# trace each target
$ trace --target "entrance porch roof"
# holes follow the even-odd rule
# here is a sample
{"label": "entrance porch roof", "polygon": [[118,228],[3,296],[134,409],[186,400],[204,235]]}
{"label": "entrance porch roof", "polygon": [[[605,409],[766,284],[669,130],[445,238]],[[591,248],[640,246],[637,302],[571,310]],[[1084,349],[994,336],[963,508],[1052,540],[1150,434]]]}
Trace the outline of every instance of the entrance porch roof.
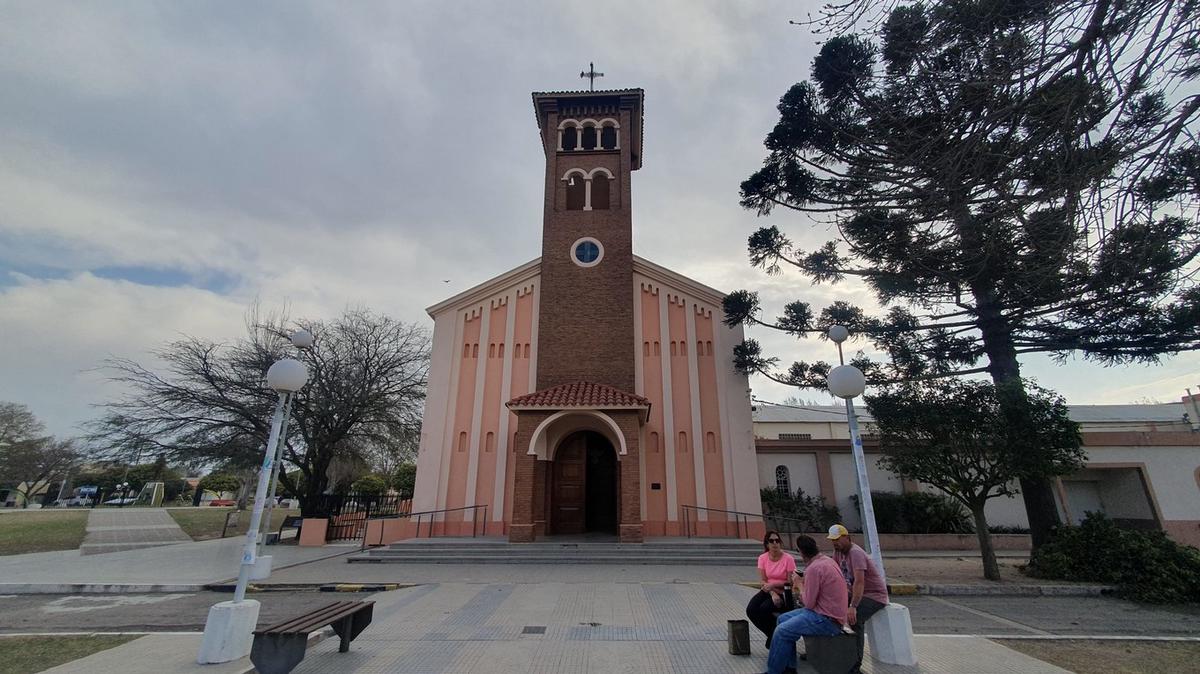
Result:
{"label": "entrance porch roof", "polygon": [[586,381],[576,381],[536,391],[510,400],[505,405],[511,410],[552,410],[575,409],[609,410],[628,409],[641,411],[643,420],[648,419],[651,402],[644,397],[603,384]]}

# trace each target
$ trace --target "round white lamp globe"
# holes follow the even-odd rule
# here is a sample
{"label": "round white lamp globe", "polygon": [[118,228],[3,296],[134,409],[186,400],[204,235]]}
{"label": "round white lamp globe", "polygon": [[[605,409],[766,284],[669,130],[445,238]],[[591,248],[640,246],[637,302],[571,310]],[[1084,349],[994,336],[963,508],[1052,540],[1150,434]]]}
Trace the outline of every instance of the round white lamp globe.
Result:
{"label": "round white lamp globe", "polygon": [[866,383],[864,373],[853,365],[842,365],[831,369],[827,379],[827,388],[835,396],[847,399],[857,397],[864,392]]}
{"label": "round white lamp globe", "polygon": [[308,330],[300,329],[291,334],[290,339],[294,346],[301,349],[306,349],[312,346],[314,337]]}
{"label": "round white lamp globe", "polygon": [[266,374],[267,383],[270,388],[279,392],[293,392],[302,388],[307,381],[308,377],[307,369],[303,363],[294,359],[286,358],[278,361],[271,365]]}
{"label": "round white lamp globe", "polygon": [[832,325],[827,332],[827,336],[834,342],[839,344],[845,341],[849,336],[849,332],[847,328],[841,325]]}

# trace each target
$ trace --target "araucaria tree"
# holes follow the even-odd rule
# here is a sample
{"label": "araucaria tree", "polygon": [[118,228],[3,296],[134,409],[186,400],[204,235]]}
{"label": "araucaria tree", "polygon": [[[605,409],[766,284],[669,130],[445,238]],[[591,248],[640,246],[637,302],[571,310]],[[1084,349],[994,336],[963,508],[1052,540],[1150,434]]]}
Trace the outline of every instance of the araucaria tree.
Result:
{"label": "araucaria tree", "polygon": [[231,344],[219,344],[191,337],[168,344],[155,354],[166,366],[160,373],[129,359],[111,359],[112,379],[127,386],[129,395],[105,405],[108,414],[94,428],[93,441],[113,454],[124,455],[152,447],[155,452],[174,461],[231,469],[251,467],[260,463],[269,432],[270,415],[278,396],[265,385],[265,372],[272,363],[285,356],[303,360],[309,369],[309,383],[295,395],[283,460],[299,469],[300,481],[283,469],[279,480],[288,492],[300,496],[302,511],[309,513],[330,484],[330,467],[337,461],[361,461],[363,455],[384,448],[401,446],[416,433],[425,396],[430,339],[425,329],[364,310],[348,310],[339,318],[325,322],[297,322],[315,336],[313,346],[298,353],[286,339],[290,329],[282,320],[249,321],[249,337]]}
{"label": "araucaria tree", "polygon": [[[839,302],[817,313],[804,301],[788,304],[779,320],[763,320],[756,294],[740,290],[725,299],[726,321],[771,326],[801,338],[837,322],[870,339],[887,362],[860,361],[872,383],[892,382],[986,372],[994,382],[1020,392],[1022,354],[1080,355],[1103,364],[1157,361],[1162,355],[1200,348],[1200,291],[1194,282],[1200,235],[1195,209],[1200,192],[1200,152],[1193,135],[1200,97],[1191,93],[1200,70],[1200,6],[1197,2],[1082,0],[942,0],[897,5],[864,36],[845,34],[826,40],[812,66],[811,80],[794,85],[780,100],[780,121],[767,138],[768,159],[741,187],[742,205],[765,216],[779,206],[836,227],[838,238],[806,251],[772,225],[749,237],[750,261],[772,273],[790,265],[817,283],[859,279],[875,293],[882,314]],[[736,353],[739,368],[801,386],[822,386],[827,364],[798,362],[781,374],[755,341],[747,341]],[[1058,520],[1048,479],[1028,476],[1020,482],[1035,546],[1043,543]],[[1001,400],[1006,422],[1024,428],[1031,413],[1021,394]]]}
{"label": "araucaria tree", "polygon": [[[935,486],[965,506],[972,514],[981,550],[985,578],[1000,581],[1000,573],[985,514],[986,501],[999,496],[1014,496],[1013,481],[1029,476],[1041,478],[1067,474],[1081,467],[1084,458],[1077,424],[1070,420],[1065,401],[1035,386],[996,385],[982,381],[942,379],[886,387],[865,399],[881,434],[882,466],[908,479]],[[1010,424],[1003,410],[1005,396],[1016,395],[1026,401],[1025,427]]]}

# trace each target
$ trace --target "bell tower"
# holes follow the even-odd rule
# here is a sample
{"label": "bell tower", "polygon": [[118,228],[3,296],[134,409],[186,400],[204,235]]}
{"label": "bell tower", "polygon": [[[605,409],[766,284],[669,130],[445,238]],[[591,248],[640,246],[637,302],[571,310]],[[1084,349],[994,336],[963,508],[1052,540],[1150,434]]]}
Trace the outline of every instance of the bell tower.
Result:
{"label": "bell tower", "polygon": [[576,381],[591,381],[629,392],[635,389],[635,367],[631,184],[631,172],[641,167],[643,90],[623,90],[533,93],[533,101],[546,161],[536,387],[542,389]]}

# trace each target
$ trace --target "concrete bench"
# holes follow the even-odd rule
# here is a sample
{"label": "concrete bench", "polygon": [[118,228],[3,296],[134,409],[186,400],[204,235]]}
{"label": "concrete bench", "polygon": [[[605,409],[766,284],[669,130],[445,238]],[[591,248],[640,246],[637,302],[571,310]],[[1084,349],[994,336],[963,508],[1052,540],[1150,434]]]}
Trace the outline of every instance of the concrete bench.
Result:
{"label": "concrete bench", "polygon": [[820,674],[848,674],[856,664],[858,657],[857,637],[853,634],[841,634],[833,636],[804,636],[805,651],[808,663]]}
{"label": "concrete bench", "polygon": [[292,671],[305,657],[309,634],[326,626],[331,626],[340,639],[339,652],[347,652],[351,641],[359,635],[372,621],[374,601],[340,601],[331,603],[302,615],[262,629],[255,630],[250,659],[259,674],[286,674]]}

